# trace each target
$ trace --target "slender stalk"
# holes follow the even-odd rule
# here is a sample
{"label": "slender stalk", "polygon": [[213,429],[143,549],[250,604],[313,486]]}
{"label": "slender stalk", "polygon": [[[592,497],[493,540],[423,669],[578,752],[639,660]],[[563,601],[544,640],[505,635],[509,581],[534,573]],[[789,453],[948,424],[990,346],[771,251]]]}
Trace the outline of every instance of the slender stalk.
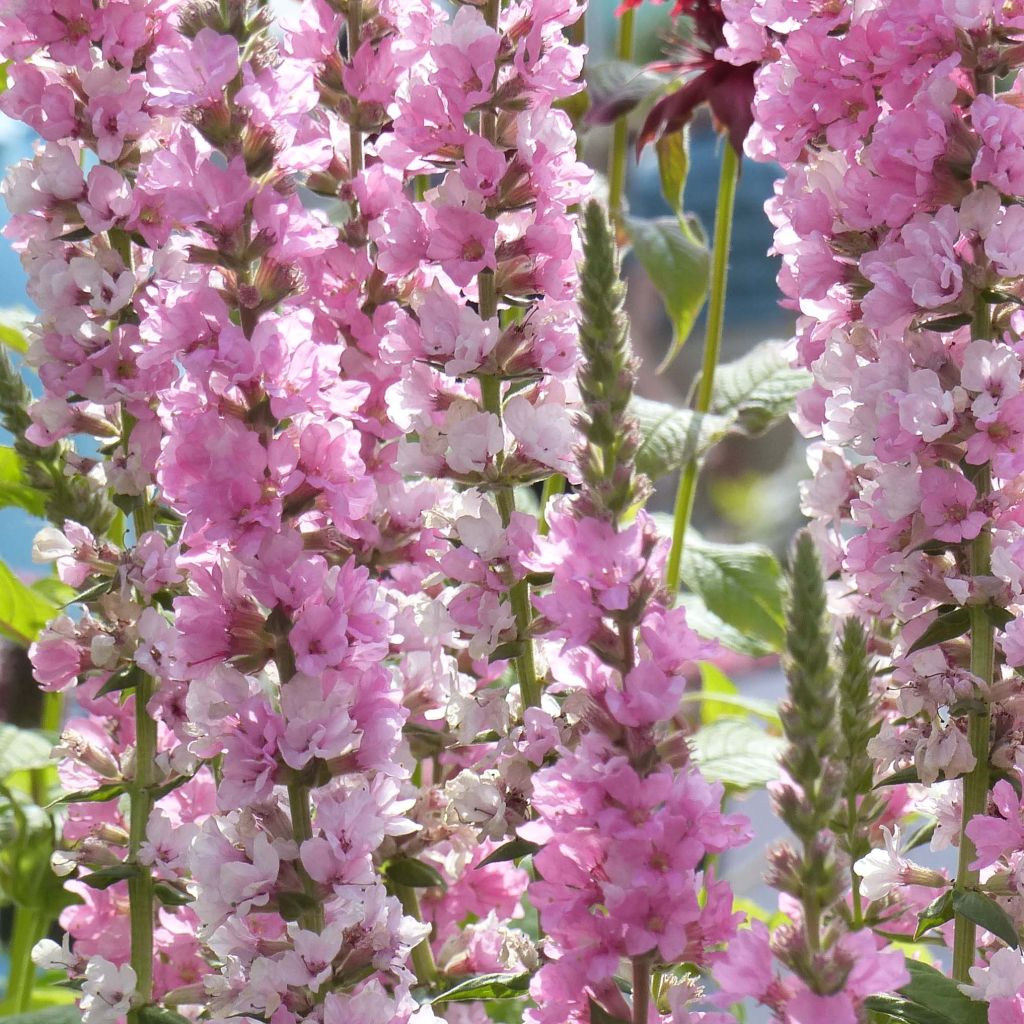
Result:
{"label": "slender stalk", "polygon": [[[360,45],[363,15],[362,6],[362,0],[349,0],[347,14],[348,55],[351,61]],[[349,127],[350,147],[350,166],[349,170],[350,178],[354,178],[363,170],[364,162],[362,130],[354,123]]]}
{"label": "slender stalk", "polygon": [[[609,156],[608,173],[609,190],[608,199],[609,214],[613,224],[617,227],[621,219],[623,201],[625,190],[628,154],[628,124],[626,116],[622,115],[614,123],[611,151]],[[635,32],[635,9],[629,9],[623,13],[619,21],[619,31],[616,50],[616,56],[618,60],[629,62],[633,59]]]}
{"label": "slender stalk", "polygon": [[[128,864],[134,865],[135,872],[128,880],[130,908],[131,965],[136,975],[137,1007],[128,1013],[128,1024],[141,1024],[138,1007],[151,1003],[153,995],[153,929],[155,909],[153,879],[149,868],[139,862],[138,855],[146,836],[146,830],[153,804],[152,788],[155,782],[155,760],[157,749],[157,728],[155,720],[148,713],[147,706],[154,693],[155,681],[143,673],[133,695],[136,733],[135,772],[129,792],[130,806]],[[153,510],[148,497],[144,496],[133,514],[133,523],[136,540],[154,527]]]}
{"label": "slender stalk", "polygon": [[[421,985],[430,986],[435,982],[438,972],[428,938],[423,939],[417,946],[413,948],[411,956],[416,977]],[[395,892],[405,912],[420,922],[422,916],[418,896],[415,888],[408,886],[395,884]]]}
{"label": "slender stalk", "polygon": [[[514,657],[514,666],[524,706],[540,706],[540,694],[533,644],[529,631],[532,616],[528,583],[523,579],[510,587],[509,600],[517,626],[517,634],[523,645],[522,653]],[[498,296],[494,272],[486,268],[478,275],[478,309],[480,317],[486,321],[498,316]],[[480,378],[481,397],[485,410],[495,415],[501,422],[503,405],[500,379],[486,376]],[[515,508],[514,492],[508,487],[498,487],[494,496],[503,525],[508,526]],[[497,135],[497,120],[494,112],[485,110],[480,113],[479,133],[482,137],[493,143]],[[492,28],[498,28],[500,13],[500,0],[487,0],[483,9],[485,21]]]}
{"label": "slender stalk", "polygon": [[634,957],[632,962],[633,972],[632,1011],[633,1024],[648,1024],[651,998],[651,962],[649,954],[644,956]]}
{"label": "slender stalk", "polygon": [[31,958],[32,947],[45,935],[48,924],[46,917],[37,909],[19,905],[15,910],[13,928],[9,952],[9,966],[7,990],[0,1011],[4,1015],[17,1014],[26,1011],[29,1007],[35,980],[35,968]]}
{"label": "slender stalk", "polygon": [[[723,149],[714,231],[712,270],[701,374],[693,409],[699,414],[707,413],[711,402],[715,372],[720,354],[723,330],[728,267],[736,191],[740,168],[740,157],[727,141]],[[692,457],[682,469],[675,502],[672,543],[666,573],[666,583],[670,593],[675,594],[679,587],[681,563],[686,531],[692,514],[699,468],[698,458]]]}
{"label": "slender stalk", "polygon": [[[299,847],[313,836],[310,806],[309,787],[300,783],[293,783],[288,786],[289,809],[292,822],[293,837]],[[299,914],[298,922],[302,928],[319,933],[323,931],[325,922],[323,906],[317,896],[315,884],[299,861],[299,872],[306,894],[315,904]]]}
{"label": "slender stalk", "polygon": [[549,528],[545,516],[547,505],[551,498],[564,492],[566,480],[562,474],[554,473],[544,481],[538,514],[538,533],[543,536],[548,534]]}

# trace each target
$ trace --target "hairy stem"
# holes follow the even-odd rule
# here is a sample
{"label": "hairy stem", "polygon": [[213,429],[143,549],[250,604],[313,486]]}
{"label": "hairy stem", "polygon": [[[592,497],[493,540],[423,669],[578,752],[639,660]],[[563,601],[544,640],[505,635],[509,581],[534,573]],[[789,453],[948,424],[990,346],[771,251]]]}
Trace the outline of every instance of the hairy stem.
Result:
{"label": "hairy stem", "polygon": [[[701,375],[698,383],[694,409],[698,414],[705,414],[710,406],[713,391],[714,377],[720,354],[723,330],[729,255],[737,184],[740,170],[740,159],[731,145],[726,141],[723,151],[715,219],[712,270]],[[694,503],[699,465],[698,459],[694,457],[687,462],[682,471],[675,501],[672,542],[666,573],[666,583],[671,594],[678,592],[684,542]]]}

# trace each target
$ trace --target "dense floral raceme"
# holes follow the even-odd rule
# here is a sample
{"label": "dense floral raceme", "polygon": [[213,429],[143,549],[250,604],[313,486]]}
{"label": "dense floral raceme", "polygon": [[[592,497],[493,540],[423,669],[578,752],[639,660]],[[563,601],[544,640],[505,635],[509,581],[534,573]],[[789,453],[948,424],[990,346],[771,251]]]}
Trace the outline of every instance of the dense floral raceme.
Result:
{"label": "dense floral raceme", "polygon": [[523,820],[532,772],[559,740],[556,702],[542,710],[530,638],[526,563],[537,521],[512,506],[513,487],[573,472],[576,244],[570,207],[584,196],[590,173],[577,162],[571,119],[552,105],[578,90],[583,53],[563,33],[583,12],[574,1],[444,9],[428,2],[302,3],[272,28],[264,7],[230,3],[7,4],[2,49],[14,62],[3,107],[43,137],[35,158],[15,169],[6,186],[12,226],[41,315],[31,357],[45,384],[28,437],[40,445],[80,433],[98,438],[99,452],[84,468],[113,489],[128,519],[104,538],[71,521],[40,536],[36,551],[70,586],[91,591],[84,616],[57,619],[32,649],[37,676],[47,690],[74,690],[82,715],[69,722],[61,743],[65,789],[110,797],[70,805],[61,864],[83,902],[64,913],[74,952],[41,952],[85,979],[82,1004],[90,1022],[112,1021],[158,1002],[221,1019],[431,1021],[410,988],[472,973],[533,968],[537,954],[525,932],[509,927],[528,879],[511,863],[479,864]]}
{"label": "dense floral raceme", "polygon": [[[1016,787],[1022,762],[1019,681],[1024,535],[1021,531],[1022,355],[1020,225],[1024,184],[1019,176],[1023,128],[1016,79],[1024,11],[1018,3],[961,3],[945,0],[900,4],[833,5],[726,0],[728,46],[721,55],[739,65],[769,58],[756,80],[755,124],[746,148],[752,157],[779,161],[788,169],[768,207],[783,265],[779,280],[788,305],[798,314],[795,358],[813,371],[815,384],[800,401],[799,422],[809,437],[815,475],[802,495],[828,569],[842,573],[842,603],[874,628],[876,649],[891,654],[894,671],[876,697],[888,706],[887,720],[869,744],[879,778],[905,769],[918,782],[899,814],[916,807],[938,817],[932,848],[959,847],[953,898],[982,884],[1018,929],[1024,922],[1024,894],[1017,869],[1022,850]],[[855,866],[872,913],[891,931],[916,930],[915,915],[937,895],[900,843],[899,831]],[[973,926],[957,914],[953,974],[971,997],[991,999],[990,1021],[1021,1021],[1020,955],[986,934],[977,967]],[[745,993],[771,1003],[779,994],[748,987]]]}

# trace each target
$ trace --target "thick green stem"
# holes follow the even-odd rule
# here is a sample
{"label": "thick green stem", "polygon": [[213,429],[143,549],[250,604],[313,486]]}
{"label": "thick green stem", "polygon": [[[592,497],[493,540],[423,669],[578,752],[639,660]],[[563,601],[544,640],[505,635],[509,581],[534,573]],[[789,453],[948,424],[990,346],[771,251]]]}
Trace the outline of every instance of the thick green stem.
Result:
{"label": "thick green stem", "polygon": [[[428,938],[423,939],[411,952],[414,971],[418,981],[421,985],[430,986],[435,982],[438,973]],[[418,921],[422,921],[422,915],[417,893],[415,888],[408,886],[395,884],[395,892],[406,914],[414,918]]]}
{"label": "thick green stem", "polygon": [[[615,121],[608,167],[608,181],[609,187],[608,200],[609,216],[616,227],[621,220],[623,200],[625,191],[628,151],[628,124],[626,115],[622,115]],[[617,60],[629,62],[633,59],[635,28],[635,9],[629,9],[623,13],[619,21],[619,31],[616,52]]]}
{"label": "thick green stem", "polygon": [[[740,168],[740,158],[727,140],[724,145],[715,218],[712,269],[701,374],[693,409],[699,414],[705,414],[710,407],[716,369],[720,354],[723,330],[729,257],[736,191]],[[679,588],[681,564],[686,531],[692,514],[699,470],[698,457],[692,457],[682,470],[675,502],[672,543],[666,574],[666,583],[670,593],[675,594]]]}
{"label": "thick green stem", "polygon": [[[310,791],[308,786],[298,783],[293,783],[288,786],[289,809],[292,822],[293,837],[299,847],[313,836],[310,807]],[[314,904],[299,913],[298,922],[303,929],[319,933],[323,931],[325,924],[324,909],[317,892],[316,885],[299,860],[298,869],[306,896]]]}
{"label": "thick green stem", "polygon": [[544,481],[538,514],[538,531],[542,536],[547,535],[549,528],[545,516],[547,505],[551,498],[564,492],[566,480],[562,474],[554,473]]}
{"label": "thick green stem", "polygon": [[31,958],[32,948],[45,934],[49,922],[42,913],[34,908],[20,906],[15,909],[13,928],[9,952],[9,968],[7,989],[4,1000],[0,1007],[0,1014],[11,1015],[24,1012],[29,1008],[35,979],[35,968]]}

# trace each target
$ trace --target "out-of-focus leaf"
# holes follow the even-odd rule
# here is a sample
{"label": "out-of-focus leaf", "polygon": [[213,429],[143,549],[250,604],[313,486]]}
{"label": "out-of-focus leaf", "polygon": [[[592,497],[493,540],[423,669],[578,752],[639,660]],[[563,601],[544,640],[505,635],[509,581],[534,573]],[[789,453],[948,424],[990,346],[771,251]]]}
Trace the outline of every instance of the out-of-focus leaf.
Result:
{"label": "out-of-focus leaf", "polygon": [[632,244],[632,251],[647,273],[652,283],[661,296],[673,328],[673,342],[658,368],[662,372],[673,360],[684,344],[705,301],[709,285],[710,252],[704,243],[682,218],[670,216],[651,219],[626,218],[625,227]]}
{"label": "out-of-focus leaf", "polygon": [[8,446],[0,446],[0,507],[20,507],[32,515],[42,517],[45,511],[45,499],[42,493],[32,487],[25,479],[20,459],[14,449]]}
{"label": "out-of-focus leaf", "polygon": [[8,723],[0,723],[0,780],[5,779],[14,772],[47,767],[51,762],[52,740],[38,730],[20,728]]}
{"label": "out-of-focus leaf", "polygon": [[[34,316],[29,310],[19,307],[0,308],[0,345],[21,353],[26,352],[28,347],[26,332],[28,326],[34,320]],[[0,65],[0,93],[6,90],[6,73],[10,60]]]}
{"label": "out-of-focus leaf", "polygon": [[25,647],[35,640],[40,631],[57,613],[57,606],[19,580],[5,564],[0,561],[0,634]]}
{"label": "out-of-focus leaf", "polygon": [[699,414],[689,409],[634,396],[628,409],[637,422],[641,437],[641,442],[636,454],[636,467],[654,481],[678,469],[694,458],[698,458],[729,432],[731,425],[729,418],[710,414]]}
{"label": "out-of-focus leaf", "polygon": [[679,594],[678,603],[686,609],[688,625],[701,637],[715,640],[728,649],[755,658],[765,657],[776,652],[777,648],[734,628],[712,612],[698,595],[690,593]]}
{"label": "out-of-focus leaf", "polygon": [[708,662],[700,662],[702,691],[685,693],[682,698],[683,703],[701,702],[701,721],[704,726],[723,718],[735,718],[745,716],[755,716],[777,727],[782,725],[776,707],[770,702],[742,695],[733,683],[717,667]]}
{"label": "out-of-focus leaf", "polygon": [[686,130],[682,130],[665,135],[658,139],[655,146],[662,192],[669,205],[678,216],[682,213],[684,191],[689,168],[688,137]]}
{"label": "out-of-focus leaf", "polygon": [[589,104],[584,121],[590,124],[610,124],[662,90],[667,82],[666,77],[623,60],[612,60],[588,66],[587,79]]}
{"label": "out-of-focus leaf", "polygon": [[753,788],[763,786],[779,777],[778,758],[785,744],[781,737],[769,735],[747,719],[733,718],[722,718],[696,732],[691,741],[694,758],[706,778],[742,789]]}
{"label": "out-of-focus leaf", "polygon": [[715,375],[711,406],[712,412],[732,418],[738,430],[749,435],[761,434],[788,415],[799,393],[809,386],[811,379],[808,371],[792,368],[784,354],[784,342],[771,340],[763,342],[739,359],[720,366]]}
{"label": "out-of-focus leaf", "polygon": [[426,888],[445,885],[444,880],[434,867],[422,861],[409,857],[399,857],[388,861],[383,870],[386,878],[394,883],[414,888]]}
{"label": "out-of-focus leaf", "polygon": [[433,1004],[448,1002],[462,1002],[491,999],[501,999],[520,995],[528,989],[531,975],[527,972],[521,973],[497,973],[482,975],[470,978],[441,993],[432,1000]]}

